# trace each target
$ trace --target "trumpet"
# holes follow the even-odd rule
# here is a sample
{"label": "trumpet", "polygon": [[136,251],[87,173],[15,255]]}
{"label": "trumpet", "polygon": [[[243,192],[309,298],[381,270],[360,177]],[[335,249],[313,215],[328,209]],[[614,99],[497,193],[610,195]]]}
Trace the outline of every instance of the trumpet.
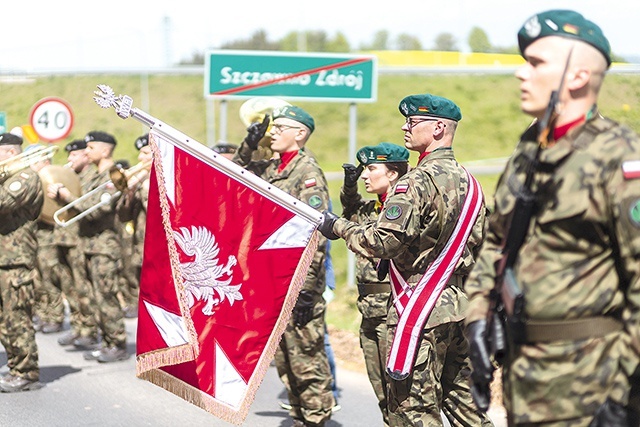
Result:
{"label": "trumpet", "polygon": [[[153,161],[151,161],[141,162],[128,169],[124,169],[116,165],[112,166],[109,171],[110,180],[101,184],[97,187],[74,200],[56,211],[53,215],[54,222],[62,227],[67,227],[102,207],[110,204],[112,199],[119,197],[125,191],[134,187],[141,181],[143,174],[149,173]],[[101,192],[103,192],[98,202],[68,219],[65,218],[70,210],[74,208],[79,204]],[[119,190],[112,194],[104,190],[111,185]]]}
{"label": "trumpet", "polygon": [[5,181],[9,176],[18,171],[26,168],[36,163],[50,159],[54,156],[58,148],[57,146],[53,145],[51,146],[46,146],[38,147],[32,150],[20,153],[7,159],[0,161],[0,182]]}
{"label": "trumpet", "polygon": [[[248,100],[243,103],[240,108],[239,113],[240,118],[244,125],[248,126],[256,122],[262,122],[267,114],[272,116],[274,109],[286,106],[291,106],[291,104],[281,99],[272,97],[256,97]],[[266,132],[269,133],[269,128]]]}

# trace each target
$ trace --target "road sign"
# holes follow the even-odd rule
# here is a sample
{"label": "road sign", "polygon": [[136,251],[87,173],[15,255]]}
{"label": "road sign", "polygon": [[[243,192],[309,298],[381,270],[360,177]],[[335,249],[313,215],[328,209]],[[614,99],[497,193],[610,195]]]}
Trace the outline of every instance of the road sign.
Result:
{"label": "road sign", "polygon": [[32,107],[30,114],[30,123],[33,128],[41,140],[48,142],[57,142],[67,137],[71,131],[74,121],[72,109],[68,103],[61,98],[53,97],[48,97],[40,100]]}
{"label": "road sign", "polygon": [[6,113],[4,112],[0,112],[0,133],[4,133],[7,132],[6,115]]}
{"label": "road sign", "polygon": [[207,52],[205,71],[205,97],[232,99],[245,99],[261,96],[271,96],[311,100],[346,102],[375,102],[377,95],[377,58],[372,55],[352,55],[255,51],[237,51],[222,50]]}

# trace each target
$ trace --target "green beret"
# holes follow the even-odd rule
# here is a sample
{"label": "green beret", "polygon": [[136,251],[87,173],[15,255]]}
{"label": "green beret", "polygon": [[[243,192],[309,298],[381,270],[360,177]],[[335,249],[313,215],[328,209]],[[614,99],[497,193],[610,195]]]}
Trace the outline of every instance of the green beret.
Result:
{"label": "green beret", "polygon": [[373,146],[366,146],[357,151],[356,157],[361,164],[366,165],[376,163],[384,163],[407,162],[409,158],[409,152],[406,148],[387,142],[383,142]]}
{"label": "green beret", "polygon": [[455,103],[448,99],[439,96],[428,94],[419,94],[405,97],[399,104],[399,110],[405,117],[419,115],[443,118],[458,121],[462,119],[461,111]]}
{"label": "green beret", "polygon": [[535,15],[528,19],[518,33],[518,42],[521,54],[524,55],[524,51],[530,44],[539,39],[548,36],[557,36],[571,38],[582,41],[591,45],[601,52],[605,58],[609,67],[611,64],[611,50],[610,45],[599,26],[592,22],[586,19],[580,14],[574,11],[568,10],[549,10]]}
{"label": "green beret", "polygon": [[274,120],[281,117],[285,117],[296,121],[304,125],[309,128],[312,133],[314,131],[315,127],[314,119],[305,111],[299,107],[295,106],[282,106],[284,107],[275,108],[273,111],[273,118]]}

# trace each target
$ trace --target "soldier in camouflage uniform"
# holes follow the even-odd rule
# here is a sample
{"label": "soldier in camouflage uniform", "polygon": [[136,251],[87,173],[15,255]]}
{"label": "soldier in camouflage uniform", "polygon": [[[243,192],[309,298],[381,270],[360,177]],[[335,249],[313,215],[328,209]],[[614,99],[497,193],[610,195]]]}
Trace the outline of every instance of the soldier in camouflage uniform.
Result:
{"label": "soldier in camouflage uniform", "polygon": [[[345,171],[344,184],[341,190],[340,198],[343,208],[342,217],[360,224],[376,223],[387,196],[399,178],[407,173],[409,153],[406,148],[384,142],[374,146],[364,147],[357,152],[358,167],[348,164],[342,165]],[[359,297],[356,305],[362,316],[359,334],[369,379],[376,395],[385,426],[389,424],[388,415],[387,379],[385,373],[387,354],[387,332],[386,321],[391,291],[388,278],[379,278],[376,269],[380,259],[363,256],[359,254],[356,257],[356,278]],[[376,200],[364,199],[358,192],[357,179],[361,173],[367,192],[378,195]]]}
{"label": "soldier in camouflage uniform", "polygon": [[495,208],[489,220],[488,236],[477,263],[465,286],[470,299],[467,327],[472,353],[474,387],[485,392],[481,400],[487,402],[492,367],[485,338],[490,295],[496,279],[496,267],[517,196],[522,191],[526,167],[537,155],[538,163],[533,170],[531,187],[535,207],[513,268],[514,278],[524,294],[524,328],[508,328],[511,337],[516,332],[525,332],[519,343],[510,342],[503,372],[504,398],[510,425],[527,426],[613,426],[639,425],[625,410],[633,388],[639,386],[638,369],[640,349],[640,138],[628,128],[602,116],[596,106],[599,92],[611,60],[609,43],[597,25],[572,10],[552,10],[533,15],[518,32],[519,49],[527,62],[515,73],[521,84],[521,110],[540,121],[545,115],[552,91],[560,89],[558,106],[550,122],[549,138],[534,124],[524,132],[499,181],[495,195]]}
{"label": "soldier in camouflage uniform", "polygon": [[[107,363],[125,360],[129,357],[126,346],[126,335],[124,317],[118,297],[119,287],[118,279],[119,273],[119,261],[121,254],[121,247],[118,236],[115,207],[117,201],[113,196],[116,190],[112,183],[92,195],[77,202],[76,208],[81,212],[85,212],[90,208],[100,204],[99,208],[94,210],[79,220],[79,233],[85,258],[84,273],[91,283],[95,299],[95,306],[99,331],[103,335],[101,348],[84,352],[85,360],[96,360],[103,363]],[[91,131],[85,137],[87,155],[92,163],[97,167],[97,172],[83,186],[83,195],[110,181],[110,168],[115,164],[112,155],[117,140],[111,135],[100,131]],[[60,192],[66,199],[73,198],[68,194],[68,189],[62,188]]]}
{"label": "soldier in camouflage uniform", "polygon": [[[322,426],[330,418],[334,400],[331,388],[332,377],[324,345],[324,330],[325,302],[322,296],[325,289],[325,269],[326,239],[320,238],[314,258],[310,266],[306,280],[300,293],[290,321],[283,335],[276,356],[276,365],[280,376],[286,388],[291,406],[290,414],[294,420],[294,426]],[[248,129],[248,134],[235,156],[234,161],[291,195],[319,210],[327,209],[329,205],[328,187],[324,174],[316,162],[303,148],[315,127],[313,118],[299,107],[287,106],[274,110],[274,121],[271,130],[271,149],[280,156],[270,160],[251,160],[252,154],[265,134],[269,121],[268,115],[263,122],[252,124]]]}
{"label": "soldier in camouflage uniform", "polygon": [[[386,200],[376,223],[359,224],[324,213],[325,218],[319,229],[325,236],[334,239],[342,236],[350,250],[370,258],[388,258],[406,284],[403,293],[412,294],[430,266],[438,259],[453,234],[472,183],[466,172],[456,161],[452,149],[453,140],[461,113],[457,105],[448,99],[429,94],[408,96],[401,101],[399,108],[406,121],[402,127],[406,147],[420,153],[418,165],[400,178]],[[453,275],[445,280],[434,274],[436,280],[443,280],[443,288],[431,312],[423,314],[424,321],[410,370],[397,372],[387,362],[387,372],[389,376],[389,423],[393,426],[421,425],[426,426],[442,425],[441,410],[453,426],[470,426],[492,425],[488,417],[477,410],[473,402],[469,385],[470,366],[468,358],[468,346],[463,333],[463,323],[467,300],[462,288],[465,277],[471,269],[482,242],[484,233],[484,203],[472,223],[469,237],[457,246],[462,254],[453,267]],[[387,317],[389,356],[393,354],[391,344],[398,329],[402,327],[395,304],[391,306]],[[409,349],[403,346],[399,352]]]}
{"label": "soldier in camouflage uniform", "polygon": [[[42,185],[37,173],[27,166],[17,167],[14,171],[10,161],[2,172],[0,190],[0,243],[3,249],[0,256],[0,326],[0,341],[7,355],[8,373],[0,378],[0,392],[11,392],[33,390],[43,386],[39,381],[38,350],[32,320],[32,308],[34,301],[34,280],[37,276],[36,263],[36,254],[37,246],[35,221],[39,215],[44,201]],[[0,161],[4,161],[21,153],[22,138],[9,133],[0,134]]]}
{"label": "soldier in camouflage uniform", "polygon": [[149,135],[145,134],[137,138],[134,144],[139,151],[138,160],[140,164],[148,164],[149,168],[145,168],[128,179],[128,189],[118,201],[117,212],[119,220],[123,223],[133,222],[132,249],[131,257],[125,265],[130,265],[132,278],[129,282],[135,281],[136,287],[129,288],[126,300],[129,309],[125,311],[125,317],[136,317],[132,314],[137,315],[139,287],[139,282],[142,264],[149,188],[149,172],[152,156],[151,148],[148,141]]}
{"label": "soldier in camouflage uniform", "polygon": [[[67,282],[62,282],[62,291],[69,305],[71,330],[58,338],[58,343],[63,346],[75,345],[79,348],[87,348],[97,345],[98,328],[97,327],[95,301],[91,284],[85,272],[86,259],[82,248],[79,242],[79,225],[76,221],[65,227],[56,227],[54,232],[57,236],[59,255],[57,259],[60,263],[68,266],[71,272],[72,280]],[[67,154],[68,165],[79,177],[81,185],[84,188],[96,173],[96,167],[90,163],[85,151],[86,143],[82,138],[70,142],[64,147]],[[70,192],[64,188],[63,183],[51,183],[46,190],[47,196],[55,200],[63,206],[71,202],[72,198]],[[65,194],[70,198],[64,199]]]}

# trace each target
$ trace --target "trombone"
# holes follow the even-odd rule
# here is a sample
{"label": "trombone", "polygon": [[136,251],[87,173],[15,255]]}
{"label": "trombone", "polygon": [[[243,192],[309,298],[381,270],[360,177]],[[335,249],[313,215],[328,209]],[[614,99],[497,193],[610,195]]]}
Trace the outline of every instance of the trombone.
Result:
{"label": "trombone", "polygon": [[36,163],[47,160],[52,158],[58,149],[54,144],[50,146],[42,146],[28,151],[24,151],[16,155],[2,161],[0,161],[0,182],[4,182],[9,176],[18,171],[26,168]]}
{"label": "trombone", "polygon": [[[130,181],[134,178],[137,185],[143,173],[148,173],[153,162],[151,161],[141,162],[126,170],[114,164],[109,170],[110,180],[103,183],[94,189],[79,197],[56,211],[53,215],[55,223],[62,227],[66,227],[74,223],[106,205],[110,204],[112,199],[119,197],[122,193],[129,188]],[[68,211],[75,208],[79,204],[99,193],[104,191],[109,185],[113,185],[118,191],[112,194],[105,192],[100,196],[100,200],[95,204],[77,214],[69,219],[64,219]]]}

